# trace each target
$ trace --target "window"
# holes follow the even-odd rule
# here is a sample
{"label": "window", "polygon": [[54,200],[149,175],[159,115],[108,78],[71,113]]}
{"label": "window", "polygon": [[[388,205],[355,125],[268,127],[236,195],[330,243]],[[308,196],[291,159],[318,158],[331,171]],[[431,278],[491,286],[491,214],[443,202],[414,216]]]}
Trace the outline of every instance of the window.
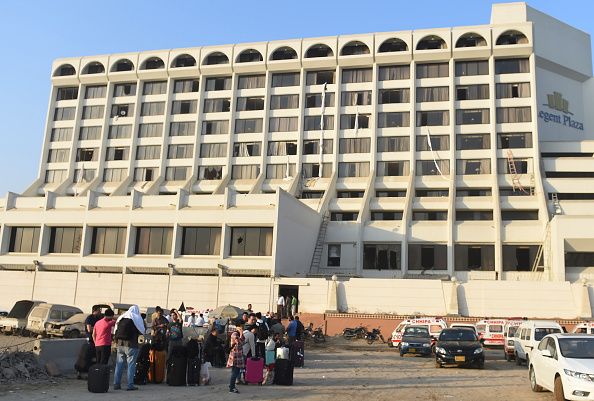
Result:
{"label": "window", "polygon": [[[539,245],[528,245],[520,244],[514,245],[504,244],[502,247],[502,259],[503,271],[531,271],[538,251]],[[540,257],[539,266],[542,266],[543,258]]]}
{"label": "window", "polygon": [[489,75],[489,65],[487,60],[482,61],[457,61],[455,65],[455,76],[464,76]]}
{"label": "window", "polygon": [[118,84],[114,85],[114,92],[113,96],[115,97],[128,96],[132,96],[136,95],[136,84],[134,83],[121,83],[123,84]]}
{"label": "window", "polygon": [[237,97],[236,111],[245,111],[264,110],[264,97]]}
{"label": "window", "polygon": [[364,194],[364,191],[337,191],[337,198],[351,198],[349,199],[358,198],[363,198]]}
{"label": "window", "polygon": [[82,127],[80,128],[79,139],[82,140],[95,140],[100,139],[101,135],[101,126],[88,126],[86,127]]}
{"label": "window", "polygon": [[466,189],[457,189],[456,192],[456,196],[459,197],[465,197],[485,196],[489,196],[493,195],[491,189],[485,188],[470,188]]}
{"label": "window", "polygon": [[54,74],[54,76],[67,76],[74,75],[76,74],[76,70],[73,66],[69,64],[66,64],[59,67]]}
{"label": "window", "polygon": [[109,147],[107,148],[106,157],[106,161],[123,160],[128,160],[129,158],[129,147]]}
{"label": "window", "polygon": [[281,87],[300,86],[300,73],[296,72],[297,73],[277,73],[272,75],[272,87]]}
{"label": "window", "polygon": [[342,71],[342,84],[351,83],[356,83],[371,82],[372,80],[373,72],[371,68],[362,68],[358,69],[346,69]]}
{"label": "window", "polygon": [[67,162],[69,158],[70,149],[50,149],[48,155],[47,162],[50,163],[58,163]]}
{"label": "window", "polygon": [[323,122],[323,130],[334,130],[334,115],[325,115],[323,116],[304,116],[304,131],[322,130],[322,120]]}
{"label": "window", "polygon": [[417,189],[415,193],[416,198],[417,197],[428,197],[432,198],[441,197],[448,197],[449,195],[449,190],[447,189]]}
{"label": "window", "polygon": [[152,181],[156,178],[158,169],[156,168],[135,168],[134,175],[134,180],[137,182],[148,182]]}
{"label": "window", "polygon": [[490,141],[489,134],[458,134],[456,137],[456,150],[471,150],[486,149],[490,149]]}
{"label": "window", "polygon": [[204,106],[203,113],[220,112],[226,112],[230,111],[230,98],[218,98],[216,99],[204,99]]}
{"label": "window", "polygon": [[358,212],[332,212],[331,215],[331,221],[356,221],[358,217]]}
{"label": "window", "polygon": [[154,81],[150,82],[145,82],[143,88],[143,95],[156,95],[165,94],[167,90],[167,81]]}
{"label": "window", "polygon": [[594,252],[565,252],[565,266],[570,267],[590,267],[594,266]]}
{"label": "window", "polygon": [[315,178],[319,177],[326,178],[330,177],[332,173],[332,163],[322,163],[322,171],[320,176],[320,164],[316,163],[305,163],[302,165],[303,171],[303,178]]}
{"label": "window", "polygon": [[241,142],[239,143],[235,143],[233,149],[233,157],[240,157],[261,156],[261,142]]}
{"label": "window", "polygon": [[341,56],[362,55],[369,54],[370,52],[369,47],[365,44],[359,41],[352,41],[343,46],[340,54]]}
{"label": "window", "polygon": [[341,97],[341,104],[344,108],[344,106],[365,105],[372,105],[372,100],[371,91],[355,91],[353,92],[342,92]]}
{"label": "window", "polygon": [[134,113],[134,104],[114,104],[113,106],[112,104],[111,112],[110,116],[113,117],[119,118],[120,117],[132,117]]}
{"label": "window", "polygon": [[501,149],[524,148],[532,148],[532,137],[531,133],[498,133],[498,148]]}
{"label": "window", "polygon": [[301,198],[304,199],[320,199],[323,197],[324,193],[324,191],[303,191],[301,195]]}
{"label": "window", "polygon": [[501,218],[503,221],[524,220],[538,220],[538,210],[501,210]]}
{"label": "window", "polygon": [[266,84],[266,79],[265,75],[246,75],[238,77],[238,85],[237,89],[249,89],[264,88]]}
{"label": "window", "polygon": [[408,256],[409,270],[447,270],[447,245],[437,244],[425,244],[422,243],[418,244],[408,244]]}
{"label": "window", "polygon": [[438,36],[431,35],[423,38],[418,43],[415,50],[427,50],[446,49],[447,46],[444,40]]}
{"label": "window", "polygon": [[456,210],[456,221],[493,221],[493,211],[476,211],[460,210]]}
{"label": "window", "polygon": [[486,46],[487,44],[486,40],[481,36],[477,34],[473,33],[468,33],[463,35],[457,40],[455,48],[477,47],[482,46]]}
{"label": "window", "polygon": [[197,112],[197,100],[186,100],[182,101],[173,101],[171,115],[179,114],[193,114]]}
{"label": "window", "polygon": [[51,136],[50,141],[52,142],[71,141],[73,129],[71,128],[53,128],[51,132]]}
{"label": "window", "polygon": [[450,124],[449,119],[449,111],[446,110],[442,111],[417,111],[417,121],[416,123],[417,127],[426,126],[446,126]]}
{"label": "window", "polygon": [[497,107],[497,123],[510,123],[531,122],[531,107]]}
{"label": "window", "polygon": [[193,120],[188,122],[172,122],[170,125],[170,129],[169,136],[173,137],[178,136],[192,136],[195,134],[196,124]]}
{"label": "window", "polygon": [[379,90],[378,101],[379,104],[409,103],[410,99],[410,88],[400,88],[398,89],[389,89]]}
{"label": "window", "polygon": [[228,57],[224,54],[220,52],[214,52],[204,58],[203,65],[214,65],[227,64],[230,62],[229,61]]}
{"label": "window", "polygon": [[85,106],[83,107],[83,111],[81,119],[98,119],[103,118],[104,114],[104,106],[102,105],[97,105],[93,106]]}
{"label": "window", "polygon": [[332,57],[333,56],[333,52],[331,48],[329,46],[322,44],[318,44],[310,47],[307,51],[305,55],[305,59],[306,58]]}
{"label": "window", "polygon": [[182,255],[220,255],[221,239],[221,227],[183,227],[182,236]]}
{"label": "window", "polygon": [[273,230],[272,227],[231,227],[231,233],[230,256],[272,256]]}
{"label": "window", "polygon": [[306,85],[316,85],[329,84],[333,84],[334,82],[335,70],[328,70],[326,71],[311,71],[307,72],[306,77]]}
{"label": "window", "polygon": [[164,114],[165,106],[165,102],[143,102],[141,108],[141,116],[153,116],[162,115]]}
{"label": "window", "polygon": [[263,58],[260,52],[254,49],[247,49],[240,53],[236,60],[238,63],[259,62],[263,61]]}
{"label": "window", "polygon": [[[416,136],[416,151],[430,151],[432,148],[434,151],[441,150],[450,150],[450,139],[449,135],[430,135],[429,137],[421,135]],[[430,148],[428,140],[430,140],[431,146]]]}
{"label": "window", "polygon": [[462,160],[457,160],[456,171],[457,175],[470,175],[491,174],[490,159],[474,159],[470,160],[464,159]]}
{"label": "window", "polygon": [[106,94],[106,85],[102,85],[98,86],[87,86],[85,89],[85,99],[105,98]]}
{"label": "window", "polygon": [[416,79],[430,78],[449,77],[449,63],[433,63],[431,64],[416,64]]}
{"label": "window", "polygon": [[138,146],[136,153],[136,160],[145,160],[160,159],[161,147],[160,145],[145,145],[143,146]]}
{"label": "window", "polygon": [[177,166],[175,167],[167,167],[165,173],[165,180],[168,181],[183,181],[187,179],[188,171],[189,171],[189,167],[185,166]]}
{"label": "window", "polygon": [[402,220],[403,212],[401,211],[371,211],[370,217],[371,221],[391,221]]}
{"label": "window", "polygon": [[341,245],[339,244],[328,244],[328,251],[327,266],[332,267],[336,267],[340,266],[341,252]]}
{"label": "window", "polygon": [[417,163],[416,176],[433,175],[440,175],[440,170],[443,175],[449,175],[449,160],[418,160]]}
{"label": "window", "polygon": [[379,75],[378,80],[380,81],[399,80],[410,79],[410,65],[393,65],[389,66],[379,66]]}
{"label": "window", "polygon": [[268,156],[276,156],[297,155],[297,142],[279,141],[269,141],[268,144]]}
{"label": "window", "polygon": [[[302,151],[303,155],[314,154],[319,154],[320,152],[319,145],[320,147],[320,140],[303,140],[303,149]],[[322,145],[323,149],[322,150],[323,154],[331,154],[333,151],[333,139],[324,139]]]}
{"label": "window", "polygon": [[377,162],[377,175],[380,177],[400,177],[405,176],[410,174],[409,168],[410,162],[407,160],[397,160],[399,161],[381,162]]}
{"label": "window", "polygon": [[199,91],[199,79],[185,79],[181,80],[174,80],[174,88],[173,93],[190,93]]}
{"label": "window", "polygon": [[500,99],[503,98],[523,98],[530,97],[530,83],[509,83],[499,84],[499,82],[496,86],[496,98]]}
{"label": "window", "polygon": [[449,87],[444,86],[442,87],[418,87],[416,93],[416,102],[428,102],[449,101]]}
{"label": "window", "polygon": [[529,43],[527,37],[523,33],[514,30],[510,30],[503,33],[497,38],[496,45],[508,45],[525,44]]}
{"label": "window", "polygon": [[174,145],[169,145],[168,150],[168,159],[176,159],[193,158],[193,144],[176,144]]}
{"label": "window", "polygon": [[284,46],[286,47],[281,47],[275,50],[271,56],[271,60],[275,61],[282,60],[286,60],[297,59],[298,57],[297,52],[293,49],[290,47],[288,47]]}
{"label": "window", "polygon": [[363,259],[363,270],[400,270],[401,256],[401,243],[371,244],[364,244]]}
{"label": "window", "polygon": [[76,161],[78,162],[82,162],[97,161],[98,159],[98,153],[99,153],[97,148],[79,148],[77,151]]}
{"label": "window", "polygon": [[202,180],[218,180],[222,179],[222,174],[223,166],[201,166],[199,169],[199,179]]}
{"label": "window", "polygon": [[489,99],[489,84],[481,84],[479,85],[460,85],[456,86],[456,100],[460,101],[463,100],[474,100]]}
{"label": "window", "polygon": [[103,181],[106,182],[120,182],[124,180],[127,176],[127,169],[125,168],[107,168],[104,170],[104,174]]}
{"label": "window", "polygon": [[127,227],[92,227],[91,254],[124,254],[127,237]]}
{"label": "window", "polygon": [[406,191],[404,190],[400,191],[384,190],[377,190],[376,193],[376,197],[380,198],[391,197],[406,197]]}
{"label": "window", "polygon": [[97,170],[95,169],[87,169],[83,168],[81,169],[76,169],[74,173],[73,183],[90,182],[95,178]]}
{"label": "window", "polygon": [[260,173],[260,165],[233,165],[232,170],[231,179],[256,179]]}
{"label": "window", "polygon": [[371,142],[370,138],[341,138],[339,141],[339,154],[358,153],[369,153],[370,151]]}
{"label": "window", "polygon": [[239,119],[235,120],[235,134],[248,133],[261,133],[263,128],[263,119],[259,118],[254,119]]}
{"label": "window", "polygon": [[457,109],[456,112],[456,124],[459,125],[482,124],[488,124],[490,120],[489,117],[489,109]]}
{"label": "window", "polygon": [[448,212],[446,211],[413,211],[412,218],[413,221],[446,221]]}
{"label": "window", "polygon": [[495,73],[498,74],[528,73],[530,72],[529,59],[525,58],[526,59],[503,59],[495,60]]}
{"label": "window", "polygon": [[394,52],[407,51],[408,47],[406,43],[402,40],[397,38],[391,38],[384,41],[380,46],[378,50],[379,53]]}
{"label": "window", "polygon": [[116,139],[129,138],[132,134],[132,125],[111,125],[109,128],[109,133],[108,138],[111,139]]}
{"label": "window", "polygon": [[38,251],[40,234],[40,227],[5,227],[10,230],[10,238],[8,252],[23,253],[37,253]]}
{"label": "window", "polygon": [[204,158],[227,157],[227,143],[202,143],[200,149],[200,157]]}
{"label": "window", "polygon": [[161,137],[163,130],[163,123],[142,123],[144,124],[139,124],[139,128],[138,135],[139,138],[152,137]]}
{"label": "window", "polygon": [[57,91],[56,101],[65,100],[72,100],[77,99],[78,95],[78,87],[64,87],[62,88],[58,88]]}
{"label": "window", "polygon": [[50,234],[49,246],[48,253],[80,253],[81,249],[82,229],[81,227],[50,227]]}
{"label": "window", "polygon": [[289,170],[287,173],[287,163],[281,164],[268,164],[266,167],[266,179],[282,179],[286,178],[295,177],[296,173],[296,164],[288,164]]}
{"label": "window", "polygon": [[206,91],[211,91],[230,90],[231,88],[231,77],[216,77],[212,78],[207,78],[206,81]]}
{"label": "window", "polygon": [[369,177],[369,172],[370,166],[369,162],[341,162],[338,166],[338,177]]}
{"label": "window", "polygon": [[283,109],[294,109],[299,108],[299,95],[272,95],[270,101],[270,110]]}
{"label": "window", "polygon": [[167,255],[171,253],[172,240],[173,236],[173,231],[171,227],[136,227],[136,233],[135,254]]}
{"label": "window", "polygon": [[[318,108],[322,106],[322,93],[317,93],[315,94],[306,94],[306,101],[305,108]],[[325,107],[334,107],[335,102],[334,101],[335,98],[334,93],[330,92],[330,93],[326,92],[324,99]]]}
{"label": "window", "polygon": [[45,183],[52,183],[63,182],[67,177],[67,170],[63,169],[55,169],[53,170],[47,170],[45,176]]}
{"label": "window", "polygon": [[364,129],[369,128],[369,122],[370,114],[344,114],[340,116],[340,129],[355,129],[356,127],[360,129]]}
{"label": "window", "polygon": [[[517,174],[525,174],[532,173],[532,158],[513,158],[513,164]],[[511,174],[510,163],[511,162],[507,159],[502,158],[498,160],[498,169],[500,173],[507,174]]]}
{"label": "window", "polygon": [[144,62],[140,69],[143,70],[143,69],[147,70],[160,69],[164,68],[164,64],[163,60],[158,57],[151,57]]}
{"label": "window", "polygon": [[377,152],[400,152],[409,151],[410,145],[410,140],[408,136],[394,136],[390,137],[377,137]]}
{"label": "window", "polygon": [[[229,120],[212,120],[210,121],[203,121],[202,126],[202,135],[212,135],[229,134]],[[171,133],[173,131],[173,124]],[[182,131],[185,132],[187,131]]]}
{"label": "window", "polygon": [[490,271],[495,271],[495,249],[493,245],[469,245],[455,244],[454,252],[455,258],[455,271],[469,271],[473,270]]}
{"label": "window", "polygon": [[54,121],[74,120],[75,116],[76,108],[74,107],[58,107],[55,109],[54,116]]}

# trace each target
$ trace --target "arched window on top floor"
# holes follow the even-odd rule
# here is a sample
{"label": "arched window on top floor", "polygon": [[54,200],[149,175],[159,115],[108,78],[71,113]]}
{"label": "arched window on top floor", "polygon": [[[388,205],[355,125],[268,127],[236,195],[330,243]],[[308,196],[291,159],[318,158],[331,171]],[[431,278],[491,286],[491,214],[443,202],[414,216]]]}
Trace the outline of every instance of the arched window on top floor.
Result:
{"label": "arched window on top floor", "polygon": [[181,54],[175,58],[172,64],[172,68],[189,67],[196,66],[196,59],[192,56],[188,54]]}
{"label": "arched window on top floor", "polygon": [[134,70],[134,64],[128,59],[120,59],[114,64],[113,65],[111,69],[111,72],[119,72],[130,71]]}
{"label": "arched window on top floor", "polygon": [[343,46],[340,54],[341,56],[360,55],[370,54],[370,50],[368,46],[362,42],[358,41],[352,41]]}
{"label": "arched window on top floor", "polygon": [[98,74],[103,73],[105,72],[105,68],[103,64],[95,61],[96,62],[90,62],[83,68],[82,73],[83,75],[90,74]]}
{"label": "arched window on top floor", "polygon": [[447,49],[447,46],[445,42],[441,37],[434,35],[429,35],[420,40],[416,46],[416,50],[430,50],[443,49]]}
{"label": "arched window on top floor", "polygon": [[307,51],[304,58],[315,58],[332,57],[333,53],[332,49],[328,46],[324,44],[318,44],[311,46]]}
{"label": "arched window on top floor", "polygon": [[162,59],[158,57],[151,57],[149,58],[143,62],[140,69],[143,70],[148,70],[161,69],[166,68]]}
{"label": "arched window on top floor", "polygon": [[53,75],[53,76],[57,77],[62,76],[68,76],[75,75],[76,71],[74,67],[70,64],[63,64],[56,69]]}
{"label": "arched window on top floor", "polygon": [[205,65],[214,65],[229,64],[229,58],[224,53],[220,52],[212,52],[214,53],[210,53],[207,57],[205,57],[202,64]]}
{"label": "arched window on top floor", "polygon": [[236,62],[241,63],[259,62],[263,61],[263,57],[261,53],[258,51],[254,49],[247,49],[243,51],[238,55]]}
{"label": "arched window on top floor", "polygon": [[279,48],[274,51],[271,57],[271,60],[276,61],[281,60],[285,60],[296,59],[299,57],[294,49],[290,47],[285,46]]}
{"label": "arched window on top floor", "polygon": [[406,43],[402,40],[397,38],[391,38],[384,41],[380,46],[378,50],[379,53],[397,52],[404,51],[408,51],[408,47]]}
{"label": "arched window on top floor", "polygon": [[455,46],[456,48],[473,47],[477,47],[486,46],[487,43],[484,37],[476,33],[467,33],[461,36],[457,41]]}
{"label": "arched window on top floor", "polygon": [[528,39],[523,33],[516,30],[510,30],[503,33],[497,38],[496,45],[508,45],[525,44],[529,43]]}

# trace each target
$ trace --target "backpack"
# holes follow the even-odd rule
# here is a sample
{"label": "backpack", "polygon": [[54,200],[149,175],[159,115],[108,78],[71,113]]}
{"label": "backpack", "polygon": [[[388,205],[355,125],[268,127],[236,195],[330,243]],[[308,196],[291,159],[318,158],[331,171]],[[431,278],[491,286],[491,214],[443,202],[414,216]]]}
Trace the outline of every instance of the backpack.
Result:
{"label": "backpack", "polygon": [[264,340],[268,339],[269,335],[269,331],[267,326],[265,322],[261,322],[257,327],[257,331],[256,336],[257,334],[257,339],[260,340],[264,341]]}
{"label": "backpack", "polygon": [[137,330],[132,319],[124,318],[117,324],[117,329],[114,336],[116,340],[130,341],[133,340],[134,336],[137,335]]}

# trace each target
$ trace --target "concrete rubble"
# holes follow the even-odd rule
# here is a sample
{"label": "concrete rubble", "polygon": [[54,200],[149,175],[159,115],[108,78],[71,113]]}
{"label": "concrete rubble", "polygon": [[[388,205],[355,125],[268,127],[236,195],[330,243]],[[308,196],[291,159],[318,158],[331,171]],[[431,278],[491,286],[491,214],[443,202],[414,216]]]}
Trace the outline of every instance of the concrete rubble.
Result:
{"label": "concrete rubble", "polygon": [[30,352],[2,352],[0,355],[0,384],[6,384],[47,379],[48,375],[44,369],[40,366],[34,354]]}

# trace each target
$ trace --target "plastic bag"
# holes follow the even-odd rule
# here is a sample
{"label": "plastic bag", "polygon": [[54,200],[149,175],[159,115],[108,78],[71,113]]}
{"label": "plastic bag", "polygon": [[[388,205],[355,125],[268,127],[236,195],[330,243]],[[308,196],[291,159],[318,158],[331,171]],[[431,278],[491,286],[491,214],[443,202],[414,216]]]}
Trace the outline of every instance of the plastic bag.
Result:
{"label": "plastic bag", "polygon": [[206,362],[202,364],[200,371],[200,384],[202,385],[206,385],[210,384],[210,375],[209,368],[213,366],[211,364],[210,362]]}

